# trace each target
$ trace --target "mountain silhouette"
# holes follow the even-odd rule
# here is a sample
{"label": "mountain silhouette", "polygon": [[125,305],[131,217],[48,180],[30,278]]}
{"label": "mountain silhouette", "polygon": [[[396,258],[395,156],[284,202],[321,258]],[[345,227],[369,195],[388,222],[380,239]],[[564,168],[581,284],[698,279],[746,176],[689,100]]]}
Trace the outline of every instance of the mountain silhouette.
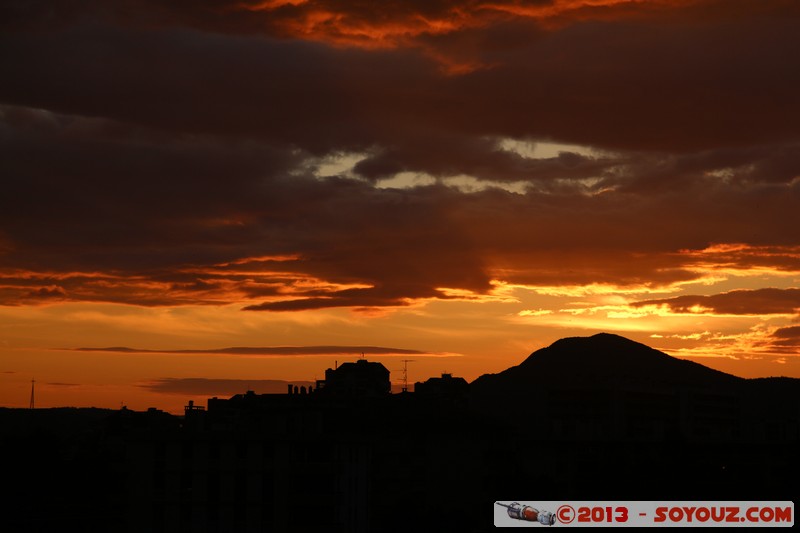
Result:
{"label": "mountain silhouette", "polygon": [[572,337],[559,340],[548,347],[536,351],[520,364],[496,374],[483,375],[471,383],[472,392],[494,395],[534,388],[556,388],[681,387],[685,386],[721,388],[735,387],[743,383],[744,379],[709,368],[694,362],[673,357],[655,349],[621,336],[607,333],[601,333],[588,337]]}

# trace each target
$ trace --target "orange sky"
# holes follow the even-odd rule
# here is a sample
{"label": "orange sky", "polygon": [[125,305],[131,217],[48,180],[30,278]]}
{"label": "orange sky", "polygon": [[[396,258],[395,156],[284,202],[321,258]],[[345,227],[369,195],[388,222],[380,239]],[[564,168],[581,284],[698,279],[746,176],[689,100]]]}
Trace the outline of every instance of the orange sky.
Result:
{"label": "orange sky", "polygon": [[505,369],[559,338],[608,331],[740,376],[800,376],[800,134],[800,78],[791,59],[800,51],[800,9],[795,2],[722,0],[650,1],[597,0],[366,2],[335,0],[166,2],[161,0],[126,0],[117,4],[45,2],[1,8],[0,59],[6,72],[0,96],[0,342],[0,406],[26,407],[35,378],[37,406],[160,407],[177,413],[186,402],[245,391],[285,390],[285,381],[311,382],[336,363],[364,356],[385,363],[397,385],[406,358],[411,382],[448,372],[469,379]]}

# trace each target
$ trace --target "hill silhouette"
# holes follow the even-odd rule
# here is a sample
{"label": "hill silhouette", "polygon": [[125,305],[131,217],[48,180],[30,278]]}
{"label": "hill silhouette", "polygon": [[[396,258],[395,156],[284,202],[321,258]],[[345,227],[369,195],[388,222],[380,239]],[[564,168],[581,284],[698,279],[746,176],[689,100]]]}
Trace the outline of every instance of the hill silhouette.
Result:
{"label": "hill silhouette", "polygon": [[720,388],[730,388],[743,384],[744,379],[709,368],[694,362],[673,357],[645,345],[615,334],[600,333],[589,337],[574,337],[561,339],[549,346],[536,351],[520,364],[498,373],[481,376],[471,383],[472,390],[482,395],[494,395],[534,388],[556,388],[681,387],[686,386]]}

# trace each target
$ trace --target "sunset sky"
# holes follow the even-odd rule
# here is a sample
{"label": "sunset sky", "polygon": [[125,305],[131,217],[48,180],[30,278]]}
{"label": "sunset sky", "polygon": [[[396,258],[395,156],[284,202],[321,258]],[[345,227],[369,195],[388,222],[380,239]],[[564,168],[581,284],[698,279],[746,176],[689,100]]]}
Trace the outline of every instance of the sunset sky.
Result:
{"label": "sunset sky", "polygon": [[188,402],[246,391],[285,391],[285,382],[321,380],[327,367],[363,356],[384,363],[398,386],[406,359],[410,383],[448,372],[468,379],[503,370],[559,338],[612,332],[741,377],[800,376],[800,3],[793,0],[359,0],[26,0],[0,3],[0,407],[28,407],[32,379],[36,379],[36,405],[180,409]]}

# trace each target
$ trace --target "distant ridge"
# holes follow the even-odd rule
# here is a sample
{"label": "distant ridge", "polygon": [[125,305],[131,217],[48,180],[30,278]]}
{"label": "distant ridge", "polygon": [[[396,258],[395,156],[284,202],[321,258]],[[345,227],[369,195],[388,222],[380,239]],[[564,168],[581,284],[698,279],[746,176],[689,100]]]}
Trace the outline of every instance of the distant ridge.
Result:
{"label": "distant ridge", "polygon": [[548,347],[536,351],[520,364],[499,373],[480,376],[471,385],[472,390],[479,393],[493,393],[512,392],[533,387],[550,388],[587,388],[657,386],[667,387],[684,386],[715,387],[733,387],[747,380],[712,369],[691,361],[676,358],[645,345],[615,334],[600,333],[589,337],[572,337],[559,340]]}

